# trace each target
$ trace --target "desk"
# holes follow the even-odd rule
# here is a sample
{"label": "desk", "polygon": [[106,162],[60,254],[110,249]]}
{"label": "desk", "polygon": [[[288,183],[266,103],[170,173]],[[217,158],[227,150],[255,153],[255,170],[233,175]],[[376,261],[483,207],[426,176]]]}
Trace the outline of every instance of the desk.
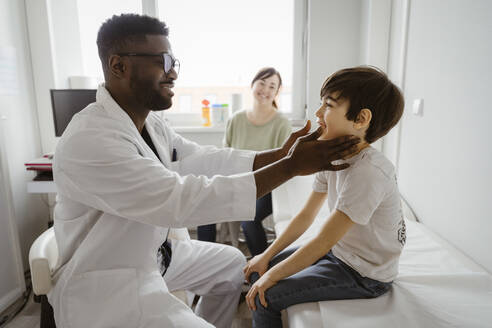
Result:
{"label": "desk", "polygon": [[51,171],[38,171],[34,179],[27,183],[27,193],[31,193],[52,194],[57,192],[56,186],[53,180],[53,175]]}
{"label": "desk", "polygon": [[27,183],[27,189],[28,193],[40,193],[45,194],[56,193],[57,191],[54,181],[31,181]]}
{"label": "desk", "polygon": [[27,183],[27,192],[35,194],[46,194],[47,198],[47,204],[49,211],[49,219],[48,226],[51,226],[53,221],[53,211],[56,201],[53,196],[57,193],[56,185],[53,180],[49,180],[39,181],[34,180]]}

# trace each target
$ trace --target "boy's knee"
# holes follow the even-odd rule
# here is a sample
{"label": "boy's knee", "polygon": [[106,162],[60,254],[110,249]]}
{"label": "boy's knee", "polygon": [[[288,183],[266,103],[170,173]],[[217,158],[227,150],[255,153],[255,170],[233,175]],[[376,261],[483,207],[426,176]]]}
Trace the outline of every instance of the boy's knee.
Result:
{"label": "boy's knee", "polygon": [[266,299],[267,303],[267,307],[264,307],[261,303],[259,297],[259,295],[256,295],[255,298],[256,311],[258,315],[262,314],[276,314],[278,311],[275,310],[275,304],[273,303],[268,299]]}

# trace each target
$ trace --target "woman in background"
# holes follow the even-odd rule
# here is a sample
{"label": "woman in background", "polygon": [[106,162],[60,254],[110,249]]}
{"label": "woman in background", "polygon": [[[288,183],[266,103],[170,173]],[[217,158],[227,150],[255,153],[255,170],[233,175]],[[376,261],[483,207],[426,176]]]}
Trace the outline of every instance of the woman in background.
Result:
{"label": "woman in background", "polygon": [[[224,141],[224,146],[239,149],[253,150],[258,151],[281,147],[291,132],[291,125],[287,118],[278,111],[278,106],[275,100],[279,92],[282,82],[279,72],[270,66],[260,70],[252,80],[251,85],[254,100],[252,109],[239,111],[228,121]],[[265,231],[261,222],[272,213],[272,205],[270,193],[256,200],[256,215],[253,221],[245,221],[241,222],[247,245],[252,256],[262,253],[267,247],[267,240]],[[201,240],[214,242],[216,237],[216,225],[198,226],[198,239]]]}

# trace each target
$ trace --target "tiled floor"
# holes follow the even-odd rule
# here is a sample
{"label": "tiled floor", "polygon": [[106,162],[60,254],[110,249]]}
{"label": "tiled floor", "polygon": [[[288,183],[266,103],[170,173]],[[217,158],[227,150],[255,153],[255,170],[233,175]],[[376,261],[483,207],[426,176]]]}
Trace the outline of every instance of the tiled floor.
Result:
{"label": "tiled floor", "polygon": [[[39,328],[40,316],[40,305],[34,302],[33,302],[32,297],[24,310],[8,324],[4,328]],[[232,328],[250,328],[252,324],[251,321],[251,315],[249,310],[244,302],[239,305],[238,311],[231,327]]]}
{"label": "tiled floor", "polygon": [[17,317],[10,323],[5,327],[7,328],[39,328],[39,315],[37,316],[29,316],[23,315],[18,317]]}
{"label": "tiled floor", "polygon": [[9,323],[4,328],[39,328],[40,316],[41,310],[40,304],[33,302],[32,295],[30,299],[23,310]]}
{"label": "tiled floor", "polygon": [[[40,312],[40,304],[34,302],[31,296],[31,298],[26,306],[10,323],[5,326],[5,328],[39,328]],[[235,318],[231,328],[248,328],[252,326],[251,319],[251,314],[244,301],[238,306],[238,311]],[[247,248],[245,244],[240,242],[238,247],[246,256],[250,256],[249,250]],[[196,238],[196,234],[195,231],[190,231],[191,238]]]}

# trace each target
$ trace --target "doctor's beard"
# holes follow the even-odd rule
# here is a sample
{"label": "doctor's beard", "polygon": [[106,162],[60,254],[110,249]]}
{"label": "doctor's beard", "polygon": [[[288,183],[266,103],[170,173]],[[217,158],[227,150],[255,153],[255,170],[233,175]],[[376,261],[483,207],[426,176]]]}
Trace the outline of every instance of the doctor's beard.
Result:
{"label": "doctor's beard", "polygon": [[159,111],[167,109],[171,107],[172,103],[172,98],[161,95],[160,89],[156,90],[155,86],[153,81],[141,79],[136,74],[132,74],[130,78],[130,87],[133,92],[137,102],[141,104],[146,108],[152,111]]}

